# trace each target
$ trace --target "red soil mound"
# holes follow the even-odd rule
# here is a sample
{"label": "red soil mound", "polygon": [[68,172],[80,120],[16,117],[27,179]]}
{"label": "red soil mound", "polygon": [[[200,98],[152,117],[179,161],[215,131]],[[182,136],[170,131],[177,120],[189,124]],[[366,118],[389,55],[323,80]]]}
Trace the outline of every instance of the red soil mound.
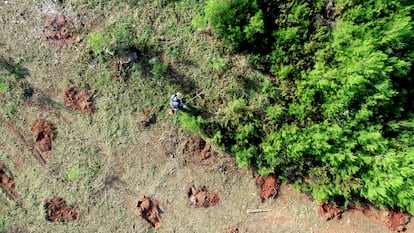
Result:
{"label": "red soil mound", "polygon": [[386,221],[386,225],[390,230],[398,232],[403,232],[407,230],[406,225],[410,222],[411,216],[406,213],[398,211],[399,210],[389,210],[387,214]]}
{"label": "red soil mound", "polygon": [[64,15],[60,14],[50,14],[52,15],[47,15],[44,21],[44,28],[43,32],[46,39],[49,43],[56,45],[62,45],[74,41],[79,37],[69,29],[69,25],[68,21]]}
{"label": "red soil mound", "polygon": [[76,209],[68,207],[65,202],[62,198],[58,198],[54,197],[56,198],[49,198],[45,200],[45,202],[44,206],[46,210],[46,219],[49,221],[54,222],[59,220],[78,221],[79,219],[79,215]]}
{"label": "red soil mound", "polygon": [[159,203],[156,199],[151,199],[145,196],[141,196],[138,202],[137,207],[139,214],[142,218],[148,222],[156,229],[158,229],[161,225],[161,223],[159,213]]}
{"label": "red soil mound", "polygon": [[208,141],[204,141],[199,135],[192,136],[194,137],[189,138],[185,144],[185,150],[190,151],[194,151],[194,154],[197,156],[201,157],[202,159],[206,159],[210,157],[211,155],[211,145]]}
{"label": "red soil mound", "polygon": [[51,153],[52,151],[52,141],[54,138],[54,132],[53,132],[55,129],[54,125],[50,122],[43,119],[40,119],[35,121],[31,128],[32,134],[38,144],[39,148],[42,152],[47,155]]}
{"label": "red soil mound", "polygon": [[188,197],[192,206],[199,207],[209,207],[214,206],[218,204],[220,199],[217,193],[212,192],[208,192],[207,187],[203,186],[196,188],[195,186],[191,186],[188,192]]}
{"label": "red soil mound", "polygon": [[91,96],[87,93],[83,91],[81,91],[74,87],[67,87],[64,91],[64,101],[66,105],[70,108],[74,110],[78,110],[82,112],[89,113],[87,114],[91,115],[95,112],[95,108],[92,96]]}
{"label": "red soil mound", "polygon": [[322,216],[326,216],[326,221],[328,221],[336,217],[337,219],[341,219],[342,215],[344,212],[345,211],[335,206],[331,203],[329,203],[321,202],[319,206],[319,214]]}
{"label": "red soil mound", "polygon": [[15,183],[13,178],[10,177],[7,173],[6,169],[4,165],[0,163],[0,187],[5,190],[6,193],[11,196],[13,195],[15,187]]}
{"label": "red soil mound", "polygon": [[260,186],[261,191],[259,196],[262,202],[267,198],[275,198],[277,195],[281,185],[281,181],[279,181],[275,175],[270,175],[268,176],[260,176],[256,177],[256,184]]}

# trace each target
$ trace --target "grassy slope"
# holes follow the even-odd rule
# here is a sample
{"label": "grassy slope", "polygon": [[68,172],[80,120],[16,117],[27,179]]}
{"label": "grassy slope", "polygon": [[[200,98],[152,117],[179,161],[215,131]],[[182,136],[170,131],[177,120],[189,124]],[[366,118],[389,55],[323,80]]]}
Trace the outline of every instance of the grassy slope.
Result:
{"label": "grassy slope", "polygon": [[[267,207],[273,203],[259,204],[255,195],[256,190],[249,170],[236,170],[234,162],[221,153],[211,160],[201,162],[182,150],[188,134],[180,130],[166,113],[169,95],[177,89],[190,97],[202,91],[208,98],[196,98],[190,103],[197,106],[214,105],[218,111],[225,111],[229,99],[226,93],[240,90],[241,84],[236,76],[256,77],[242,56],[229,57],[224,54],[226,47],[207,29],[198,31],[192,27],[193,16],[201,11],[203,4],[195,0],[181,1],[141,1],[137,4],[119,3],[110,3],[94,6],[86,1],[65,1],[65,7],[43,1],[0,2],[0,23],[5,26],[0,28],[0,57],[17,61],[30,72],[24,80],[34,88],[33,107],[16,106],[16,113],[8,118],[30,140],[30,127],[37,118],[44,118],[56,124],[58,135],[53,144],[53,154],[47,158],[47,165],[43,167],[32,157],[30,151],[4,126],[0,126],[0,160],[13,172],[17,184],[16,189],[21,196],[26,212],[0,193],[0,216],[6,230],[24,229],[30,232],[130,232],[134,223],[138,232],[151,232],[151,227],[134,215],[134,208],[138,197],[143,194],[159,199],[163,211],[161,232],[220,232],[229,227],[261,219],[247,215],[246,210]],[[102,63],[90,57],[85,38],[88,33],[101,30],[113,22],[120,23],[130,21],[138,36],[136,40],[145,40],[156,48],[144,54],[147,59],[158,56],[163,63],[171,65],[169,72],[157,79],[147,72],[135,71],[127,82],[116,82],[111,79],[112,62]],[[42,23],[46,13],[52,10],[64,11],[77,27],[81,40],[67,46],[55,47],[46,43],[42,34]],[[97,112],[92,117],[67,109],[64,105],[62,96],[64,87],[71,84],[89,85],[95,93]],[[68,204],[76,207],[81,215],[80,223],[50,223],[44,219],[43,200],[52,196],[63,197]],[[192,180],[197,185],[206,185],[210,190],[218,192],[221,198],[220,206],[208,209],[189,208],[186,198],[186,188]],[[308,219],[313,221],[285,226],[286,231],[296,232],[306,229],[324,228],[330,225],[317,217],[316,209],[309,211],[293,201],[279,204],[298,212],[293,221]],[[156,110],[157,122],[148,132],[139,130],[140,121],[144,119],[143,108],[149,106]],[[15,99],[9,92],[1,102],[1,111],[4,116]],[[265,232],[270,229],[279,229],[273,224],[265,228],[261,227],[255,228],[257,232]],[[68,174],[79,166],[79,175],[69,178]],[[229,171],[223,172],[224,166]],[[79,27],[81,21],[85,26]]]}

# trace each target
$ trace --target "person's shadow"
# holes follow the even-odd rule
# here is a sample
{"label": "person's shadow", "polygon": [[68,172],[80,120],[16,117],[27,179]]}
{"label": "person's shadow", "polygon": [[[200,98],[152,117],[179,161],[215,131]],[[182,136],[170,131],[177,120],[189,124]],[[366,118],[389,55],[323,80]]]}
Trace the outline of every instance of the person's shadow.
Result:
{"label": "person's shadow", "polygon": [[192,105],[188,104],[185,103],[185,107],[181,108],[180,110],[195,117],[200,116],[204,119],[207,119],[215,116],[216,115],[207,111],[202,108],[198,108]]}

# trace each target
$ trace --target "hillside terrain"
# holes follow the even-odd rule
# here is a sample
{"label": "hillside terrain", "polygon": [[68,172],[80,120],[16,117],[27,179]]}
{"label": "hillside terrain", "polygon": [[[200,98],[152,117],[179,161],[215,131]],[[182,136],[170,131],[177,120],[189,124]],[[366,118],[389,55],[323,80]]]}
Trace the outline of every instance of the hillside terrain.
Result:
{"label": "hillside terrain", "polygon": [[[390,91],[389,96],[357,96],[358,89],[349,88],[357,98],[374,101],[366,105],[355,104],[354,112],[365,106],[363,114],[374,110],[376,101],[391,99],[396,100],[375,110],[382,111],[394,103],[400,104],[401,110],[388,129],[387,138],[378,135],[376,130],[381,120],[376,121],[356,138],[347,131],[365,124],[365,118],[350,128],[343,127],[343,133],[330,120],[335,119],[334,104],[322,96],[344,90],[339,88],[310,95],[304,89],[321,88],[327,83],[313,83],[321,73],[342,70],[337,61],[345,58],[330,56],[338,60],[309,72],[307,82],[300,83],[297,76],[311,64],[323,63],[323,55],[315,52],[330,36],[318,38],[315,44],[303,36],[308,52],[304,54],[294,51],[281,63],[276,56],[267,61],[261,47],[253,47],[270,32],[260,31],[259,14],[249,14],[251,27],[243,31],[246,35],[221,32],[214,20],[213,1],[179,0],[175,1],[159,0],[151,1],[22,0],[0,2],[0,167],[0,232],[232,232],[389,232],[403,230],[414,233],[414,223],[410,222],[412,207],[413,167],[412,140],[413,120],[409,104],[404,98],[414,94],[403,85],[398,90],[408,95],[402,97]],[[373,188],[377,182],[365,171],[369,166],[354,172],[344,169],[354,158],[348,153],[339,159],[341,147],[358,154],[364,149],[370,153],[389,153],[399,160],[403,154],[407,159],[384,169],[380,176],[388,186],[364,199],[356,193],[364,193],[361,177],[371,181],[368,185]],[[182,93],[189,108],[169,115],[170,96],[177,92]],[[407,60],[412,56],[411,49],[395,48],[404,59],[391,61],[401,67],[400,78],[404,77],[405,69],[412,69]],[[306,161],[297,154],[309,156],[327,151],[327,157]],[[401,15],[401,26],[389,29],[399,32],[410,25]],[[284,41],[271,41],[281,48],[292,39],[288,31]],[[354,146],[337,138],[342,137],[362,143]],[[376,86],[380,90],[387,89],[385,78]],[[336,17],[332,14],[327,22],[335,27]],[[343,106],[349,103],[338,95],[336,100]],[[290,61],[298,62],[298,66],[289,71]],[[340,119],[354,119],[353,111]],[[301,58],[311,54],[319,58],[315,60]],[[303,109],[320,103],[321,109]],[[346,183],[349,192],[338,193]],[[323,137],[324,130],[337,139]],[[389,201],[403,200],[390,208]],[[400,47],[413,41],[401,39]],[[240,39],[247,35],[259,41]],[[299,27],[295,35],[306,34]],[[332,170],[326,169],[325,163],[333,166]],[[299,148],[299,144],[316,146]],[[332,42],[333,47],[346,45]],[[287,110],[290,104],[298,110]],[[269,48],[278,49],[268,41]],[[390,36],[389,41],[400,38]],[[327,185],[334,179],[334,186]],[[252,48],[249,52],[240,48]],[[361,179],[353,179],[356,173]],[[257,1],[263,4],[271,1]]]}

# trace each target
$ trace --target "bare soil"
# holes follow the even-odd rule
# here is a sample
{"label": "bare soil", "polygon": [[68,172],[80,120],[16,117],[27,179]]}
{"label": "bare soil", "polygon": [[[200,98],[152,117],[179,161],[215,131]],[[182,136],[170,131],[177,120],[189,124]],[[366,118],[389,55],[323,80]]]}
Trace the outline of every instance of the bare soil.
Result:
{"label": "bare soil", "polygon": [[0,187],[1,187],[7,192],[11,192],[13,191],[15,187],[15,183],[13,179],[6,174],[6,169],[3,164],[0,164]]}
{"label": "bare soil", "polygon": [[52,152],[52,142],[55,137],[54,132],[55,128],[54,124],[46,120],[42,119],[37,119],[33,124],[31,129],[33,137],[35,138],[35,140],[38,144],[39,149],[46,155],[50,155]]}
{"label": "bare soil", "polygon": [[78,110],[82,112],[87,113],[91,116],[95,111],[95,107],[94,103],[93,98],[91,95],[84,91],[82,91],[75,87],[67,87],[64,91],[64,101],[66,105],[67,106],[71,109],[74,110]]}
{"label": "bare soil", "polygon": [[44,205],[46,212],[46,219],[49,221],[53,222],[62,220],[75,221],[79,221],[79,214],[76,209],[68,207],[65,202],[62,198],[55,197],[53,198],[49,198],[45,200],[45,204]]}
{"label": "bare soil", "polygon": [[63,45],[73,41],[77,41],[78,35],[71,31],[69,22],[68,21],[65,15],[61,14],[50,14],[45,17],[44,24],[44,28],[43,30],[44,36],[49,43],[56,45]]}
{"label": "bare soil", "polygon": [[324,216],[326,217],[326,221],[328,221],[335,218],[339,220],[340,219],[342,218],[342,215],[344,212],[345,211],[336,206],[331,203],[329,203],[321,202],[319,205],[319,214],[320,216]]}
{"label": "bare soil", "polygon": [[256,177],[256,183],[260,188],[260,192],[259,196],[262,203],[266,198],[275,198],[278,194],[280,187],[282,183],[277,178],[275,175],[271,175],[267,176],[260,176]]}
{"label": "bare soil", "polygon": [[191,206],[198,207],[210,207],[218,205],[220,199],[217,193],[213,192],[208,192],[207,188],[204,186],[196,187],[193,185],[189,188],[188,193],[188,198],[190,202]]}
{"label": "bare soil", "polygon": [[14,200],[16,201],[15,188],[15,182],[13,178],[7,174],[8,172],[5,166],[3,166],[5,165],[0,163],[0,186],[7,194],[10,197]]}
{"label": "bare soil", "polygon": [[407,230],[407,225],[410,221],[411,220],[411,216],[406,213],[402,212],[398,210],[389,210],[387,214],[386,221],[386,226],[391,230],[397,232],[403,232]]}
{"label": "bare soil", "polygon": [[211,155],[211,143],[202,139],[200,136],[201,135],[195,135],[191,137],[186,141],[184,149],[185,151],[189,151],[194,153],[194,155],[202,159],[206,159],[210,157]]}
{"label": "bare soil", "polygon": [[149,198],[145,196],[141,196],[138,202],[137,207],[138,212],[139,216],[149,223],[152,224],[150,225],[156,229],[161,228],[161,224],[159,212],[160,212],[159,205],[159,201],[154,199]]}
{"label": "bare soil", "polygon": [[387,227],[390,231],[395,232],[403,232],[407,231],[407,225],[410,223],[411,217],[407,212],[402,212],[398,210],[380,210],[367,204],[356,206],[351,206],[348,210],[344,210],[338,207],[331,203],[321,202],[319,206],[319,214],[326,217],[326,222],[335,218],[339,220],[342,219],[342,216],[348,214],[361,214],[365,216],[371,220],[369,221],[377,222]]}

